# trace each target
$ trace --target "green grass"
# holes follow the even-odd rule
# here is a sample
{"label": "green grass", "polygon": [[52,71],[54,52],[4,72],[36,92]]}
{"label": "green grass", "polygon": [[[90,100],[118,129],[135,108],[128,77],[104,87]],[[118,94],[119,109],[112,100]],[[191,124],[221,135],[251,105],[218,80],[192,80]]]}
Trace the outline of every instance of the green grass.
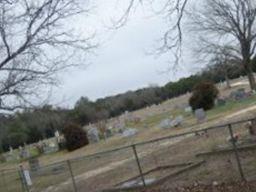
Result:
{"label": "green grass", "polygon": [[212,116],[216,116],[216,115],[220,116],[224,115],[222,114],[228,112],[233,112],[235,110],[243,109],[251,106],[256,105],[256,95],[253,95],[252,97],[239,101],[228,101],[225,105],[221,106],[218,106],[211,110],[207,112],[207,114],[209,117]]}
{"label": "green grass", "polygon": [[179,115],[181,115],[186,116],[187,114],[181,110],[180,109],[176,109],[171,111],[166,111],[162,113],[147,117],[146,119],[138,123],[135,123],[129,122],[125,125],[129,127],[143,128],[145,125],[150,128],[151,127],[157,126],[162,120],[173,117],[175,118],[176,117]]}

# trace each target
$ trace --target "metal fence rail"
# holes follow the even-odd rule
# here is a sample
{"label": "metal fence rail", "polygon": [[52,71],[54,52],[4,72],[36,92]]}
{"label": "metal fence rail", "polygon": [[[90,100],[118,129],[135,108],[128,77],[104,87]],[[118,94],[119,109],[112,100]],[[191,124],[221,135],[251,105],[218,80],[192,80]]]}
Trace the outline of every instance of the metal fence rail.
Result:
{"label": "metal fence rail", "polygon": [[[138,186],[144,187],[156,181],[151,179],[156,178],[162,181],[167,178],[183,186],[183,180],[189,182],[191,178],[196,179],[203,179],[210,181],[220,177],[224,180],[232,181],[237,180],[256,179],[256,157],[255,153],[256,149],[256,142],[250,140],[245,124],[254,120],[254,119],[243,120],[207,128],[159,138],[101,152],[82,157],[59,162],[47,166],[43,166],[38,170],[34,171],[30,170],[30,175],[32,182],[31,186],[27,183],[23,168],[15,170],[4,170],[0,171],[0,191],[14,192],[18,191],[27,192],[49,192],[53,191],[57,192],[68,191],[80,192],[89,191],[102,191],[100,190],[116,187],[127,187],[135,184]],[[182,175],[185,171],[196,167],[200,167],[196,171]],[[239,143],[237,139],[238,136],[244,139],[247,143]],[[226,169],[224,175],[222,169]]]}

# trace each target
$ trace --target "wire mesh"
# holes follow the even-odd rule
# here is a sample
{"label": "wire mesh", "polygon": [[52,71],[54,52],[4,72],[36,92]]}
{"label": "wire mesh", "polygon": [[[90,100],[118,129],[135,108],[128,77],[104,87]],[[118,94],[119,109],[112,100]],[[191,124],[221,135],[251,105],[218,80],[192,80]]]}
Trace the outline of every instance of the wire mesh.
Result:
{"label": "wire mesh", "polygon": [[[189,185],[198,182],[206,184],[210,184],[214,182],[227,182],[241,180],[241,170],[247,180],[256,179],[256,136],[252,134],[248,126],[253,124],[246,121],[230,124],[201,130],[197,130],[174,136],[169,136],[129,146],[79,158],[46,166],[42,166],[35,170],[29,170],[32,181],[32,185],[28,187],[30,192],[81,192],[86,191],[95,192],[113,188],[122,188],[138,186],[142,186],[144,181],[146,185],[166,179],[167,187],[177,187]],[[27,191],[23,184],[18,170],[0,171],[0,191],[12,192],[21,191]],[[239,169],[239,161],[241,165],[241,169]]]}
{"label": "wire mesh", "polygon": [[3,170],[1,171],[0,172],[0,191],[7,192],[19,192],[23,191],[23,186],[22,184],[20,175],[18,171],[16,170]]}
{"label": "wire mesh", "polygon": [[60,192],[70,192],[75,191],[72,181],[70,170],[67,162],[60,162],[62,163],[58,163],[47,166],[41,167],[37,170],[31,171],[33,170],[30,170],[30,174],[32,182],[32,184],[29,188],[30,192],[42,192],[40,191],[47,192],[53,192],[51,191]]}
{"label": "wire mesh", "polygon": [[254,128],[255,124],[254,123],[256,122],[249,121],[247,122],[241,123],[233,125],[232,126],[233,131],[235,136],[237,139],[236,144],[237,146],[239,159],[241,163],[241,168],[243,172],[244,176],[246,180],[255,180],[256,178],[256,133],[251,132],[251,128],[255,129]]}
{"label": "wire mesh", "polygon": [[136,164],[135,157],[133,151],[131,147],[124,149],[107,153],[103,153],[88,157],[86,157],[71,161],[72,168],[74,175],[78,191],[100,191],[104,189],[119,187],[126,184],[126,180],[128,183],[130,179],[139,175],[138,169]]}
{"label": "wire mesh", "polygon": [[160,180],[163,178],[170,178],[168,182],[170,186],[177,187],[180,185],[187,185],[192,184],[195,182],[202,182],[206,184],[221,180],[222,181],[233,181],[239,178],[239,174],[237,171],[237,167],[236,160],[232,151],[232,144],[230,141],[230,135],[228,126],[223,126],[212,129],[197,131],[175,137],[166,138],[158,141],[137,146],[137,149],[139,154],[143,172],[146,180],[150,182]]}

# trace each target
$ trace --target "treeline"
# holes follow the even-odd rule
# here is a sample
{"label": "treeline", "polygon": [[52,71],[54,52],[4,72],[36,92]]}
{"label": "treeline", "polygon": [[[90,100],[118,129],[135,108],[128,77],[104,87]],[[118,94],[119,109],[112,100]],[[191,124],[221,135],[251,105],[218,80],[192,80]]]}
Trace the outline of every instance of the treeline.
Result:
{"label": "treeline", "polygon": [[[238,64],[233,64],[223,70],[223,67],[217,65],[206,68],[200,73],[183,78],[176,82],[170,82],[161,87],[157,86],[153,86],[133,91],[129,91],[125,93],[92,101],[85,97],[81,97],[76,103],[73,109],[54,108],[48,105],[38,109],[28,110],[9,116],[0,116],[0,150],[8,151],[10,146],[15,148],[26,143],[34,143],[41,139],[48,138],[54,136],[54,133],[57,129],[61,131],[67,122],[72,122],[83,126],[84,125],[117,116],[127,111],[132,111],[146,107],[154,104],[158,104],[168,99],[179,96],[191,91],[196,84],[202,81],[208,80],[215,82],[215,83],[225,81],[228,73],[228,78],[233,79],[246,74],[244,70],[240,68]],[[256,71],[256,66],[254,66],[254,71]]]}

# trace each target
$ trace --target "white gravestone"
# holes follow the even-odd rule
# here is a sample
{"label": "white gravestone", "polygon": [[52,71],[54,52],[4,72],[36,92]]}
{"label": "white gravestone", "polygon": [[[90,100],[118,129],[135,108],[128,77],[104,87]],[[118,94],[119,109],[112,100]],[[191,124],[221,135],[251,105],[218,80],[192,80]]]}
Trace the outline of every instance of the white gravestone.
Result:
{"label": "white gravestone", "polygon": [[206,111],[205,113],[204,109],[200,108],[202,109],[196,109],[195,111],[195,115],[197,119],[198,124],[199,123],[202,123],[206,121]]}
{"label": "white gravestone", "polygon": [[91,143],[95,143],[99,142],[100,138],[99,137],[99,132],[97,128],[90,128],[87,132],[87,136],[90,144]]}

